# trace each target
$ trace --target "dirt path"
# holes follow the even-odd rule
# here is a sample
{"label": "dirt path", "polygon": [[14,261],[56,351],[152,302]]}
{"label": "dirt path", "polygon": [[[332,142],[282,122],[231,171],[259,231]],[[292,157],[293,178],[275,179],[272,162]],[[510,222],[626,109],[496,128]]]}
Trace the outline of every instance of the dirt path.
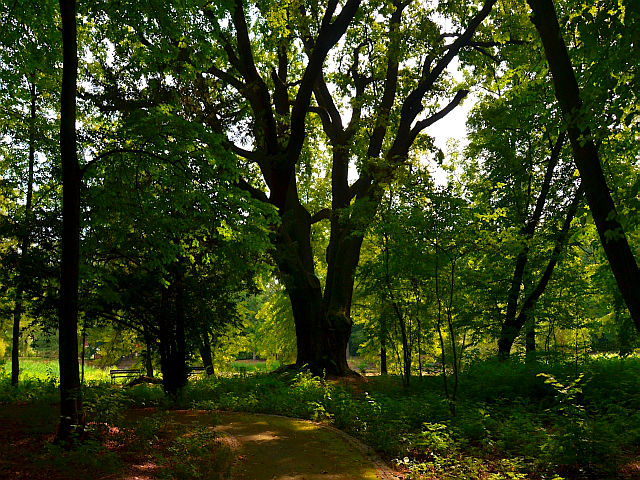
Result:
{"label": "dirt path", "polygon": [[339,431],[311,422],[275,416],[240,413],[219,413],[220,424],[215,429],[226,435],[237,456],[232,469],[232,480],[388,480],[397,479],[389,469],[361,444]]}

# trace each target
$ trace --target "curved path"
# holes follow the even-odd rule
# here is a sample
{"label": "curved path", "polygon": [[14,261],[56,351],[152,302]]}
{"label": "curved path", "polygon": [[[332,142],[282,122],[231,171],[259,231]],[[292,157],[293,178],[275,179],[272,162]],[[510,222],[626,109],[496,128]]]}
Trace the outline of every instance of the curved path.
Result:
{"label": "curved path", "polygon": [[236,456],[232,471],[232,480],[391,480],[399,478],[365,446],[350,436],[336,429],[313,422],[276,416],[227,412],[219,412],[219,425],[214,428],[225,435]]}

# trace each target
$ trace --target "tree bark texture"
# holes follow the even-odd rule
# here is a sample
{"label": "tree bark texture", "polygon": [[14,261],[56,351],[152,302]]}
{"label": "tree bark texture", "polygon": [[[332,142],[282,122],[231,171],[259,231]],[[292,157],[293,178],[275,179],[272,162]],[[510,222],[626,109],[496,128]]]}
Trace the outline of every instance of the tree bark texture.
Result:
{"label": "tree bark texture", "polygon": [[536,333],[535,331],[536,327],[535,317],[531,316],[528,323],[526,327],[526,337],[525,341],[526,361],[529,362],[534,362],[536,357],[536,341],[535,337]]}
{"label": "tree bark texture", "polygon": [[76,130],[77,56],[76,9],[75,0],[59,0],[62,20],[63,66],[61,97],[61,111],[60,142],[62,169],[63,197],[62,214],[63,219],[61,273],[59,319],[59,354],[61,409],[60,423],[57,436],[59,440],[68,441],[71,434],[83,424],[82,403],[78,363],[78,341],[77,334],[80,226],[80,200],[81,172],[78,164]]}
{"label": "tree bark texture", "polygon": [[606,255],[618,286],[637,329],[640,331],[640,272],[620,222],[604,176],[597,149],[587,123],[582,105],[579,88],[565,42],[562,38],[556,12],[552,0],[527,0],[533,12],[532,20],[541,38],[553,80],[556,96],[567,124],[575,162],[580,174],[586,197]]}
{"label": "tree bark texture", "polygon": [[282,279],[290,299],[295,322],[297,345],[297,354],[296,365],[300,367],[305,366],[315,374],[321,375],[325,373],[336,375],[343,375],[350,372],[346,359],[346,349],[351,330],[351,321],[346,312],[346,305],[337,310],[335,302],[331,306],[334,310],[330,311],[329,304],[325,303],[320,282],[316,275],[310,238],[311,217],[304,207],[298,203],[297,194],[288,196],[294,205],[281,209],[281,223],[276,244],[276,259]]}

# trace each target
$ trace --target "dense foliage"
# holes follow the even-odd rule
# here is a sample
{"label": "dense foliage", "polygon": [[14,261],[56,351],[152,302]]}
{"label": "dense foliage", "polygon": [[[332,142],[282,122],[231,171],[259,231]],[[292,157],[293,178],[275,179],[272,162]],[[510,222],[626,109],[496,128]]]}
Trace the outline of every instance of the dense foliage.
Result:
{"label": "dense foliage", "polygon": [[[1,377],[3,402],[42,397],[60,388],[62,413],[58,439],[65,441],[84,430],[83,409],[94,415],[141,404],[126,396],[150,393],[149,403],[192,402],[203,408],[232,408],[328,419],[395,458],[415,475],[497,475],[608,474],[638,441],[636,392],[628,382],[640,343],[640,274],[636,260],[640,238],[640,99],[640,3],[632,0],[599,0],[592,5],[570,0],[487,1],[385,0],[265,0],[106,2],[0,0],[0,325],[0,366],[10,366],[10,378]],[[84,388],[91,366],[145,369],[141,382],[160,378],[167,399],[145,386],[119,392],[100,385]],[[210,377],[237,358],[265,369],[280,367],[285,376],[189,382],[191,366],[202,365]],[[29,356],[58,357],[60,383],[25,380]],[[438,147],[451,134],[437,127],[467,102],[466,140]],[[358,373],[382,376],[352,391],[324,380]],[[290,366],[313,373],[287,377]],[[99,406],[101,389],[112,406]],[[602,353],[615,359],[594,361]]]}

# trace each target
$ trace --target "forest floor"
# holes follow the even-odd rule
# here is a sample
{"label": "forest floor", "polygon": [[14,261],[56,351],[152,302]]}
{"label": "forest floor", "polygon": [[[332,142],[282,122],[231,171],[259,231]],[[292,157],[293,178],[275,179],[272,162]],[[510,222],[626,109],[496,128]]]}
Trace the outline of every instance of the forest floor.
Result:
{"label": "forest floor", "polygon": [[232,479],[269,480],[273,479],[284,480],[372,480],[376,479],[391,480],[397,477],[361,443],[338,430],[329,428],[314,422],[275,416],[238,413],[222,413],[218,416],[220,423],[215,429],[225,434],[233,443],[232,448],[238,453],[232,469]]}
{"label": "forest floor", "polygon": [[76,454],[67,452],[53,444],[57,404],[32,403],[3,405],[0,411],[0,477],[18,480],[64,480],[69,479],[140,480],[202,478],[245,480],[389,480],[399,478],[372,451],[355,439],[338,430],[314,422],[277,416],[227,412],[205,412],[189,410],[158,411],[154,408],[127,410],[121,423],[132,427],[108,427],[99,432],[100,445],[96,444],[95,438],[78,448]]}
{"label": "forest floor", "polygon": [[[323,379],[301,372],[193,378],[177,398],[166,397],[159,385],[138,385],[128,388],[99,379],[88,382],[82,396],[90,430],[75,449],[66,450],[52,443],[58,418],[58,390],[56,378],[48,371],[38,378],[25,377],[17,388],[11,387],[8,375],[0,376],[0,479],[148,480],[251,479],[301,480],[407,477],[426,480],[640,480],[640,358],[598,358],[581,365],[557,362],[531,364],[484,361],[468,366],[462,376],[455,405],[443,394],[442,377],[432,375],[414,379],[408,388],[396,376]],[[372,447],[398,474],[384,469],[384,464],[371,461],[372,455],[345,432]]]}

